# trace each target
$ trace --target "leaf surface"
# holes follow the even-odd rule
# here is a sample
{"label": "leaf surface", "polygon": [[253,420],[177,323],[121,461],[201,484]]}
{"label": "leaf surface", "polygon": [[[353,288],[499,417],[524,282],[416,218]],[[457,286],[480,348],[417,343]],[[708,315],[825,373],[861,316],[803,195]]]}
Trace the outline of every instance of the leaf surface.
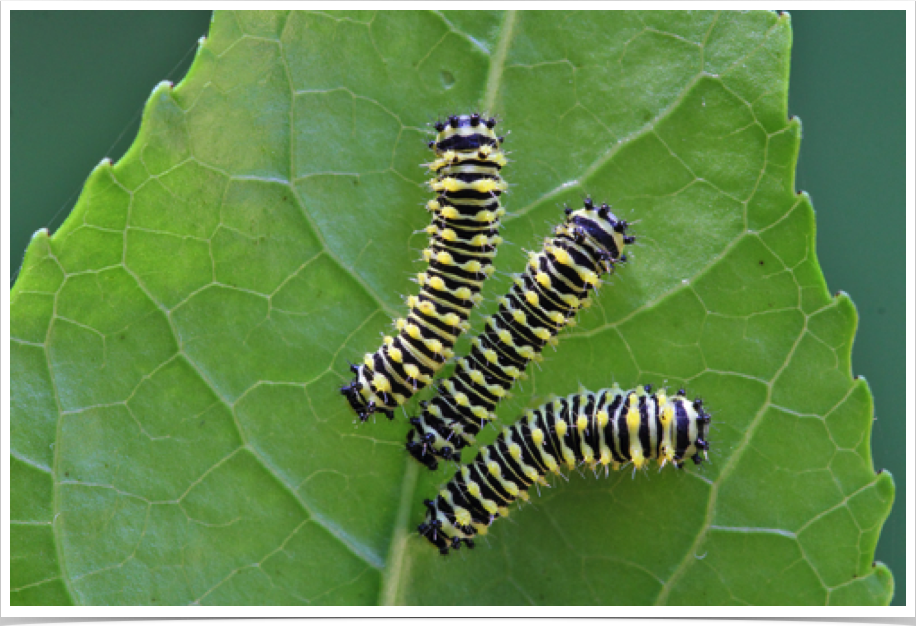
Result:
{"label": "leaf surface", "polygon": [[[829,295],[814,252],[814,215],[808,198],[793,189],[801,126],[786,113],[791,32],[788,17],[769,13],[290,13],[219,13],[185,81],[153,91],[136,143],[118,164],[103,163],[92,173],[73,213],[57,234],[37,233],[12,294],[12,603],[31,604],[870,604],[888,603],[894,583],[886,567],[872,564],[876,541],[893,499],[892,478],[873,471],[870,448],[872,399],[865,381],[849,375],[856,311],[846,295]],[[337,388],[348,379],[347,362],[375,349],[408,292],[423,239],[428,120],[477,108],[500,113],[513,161],[504,172],[512,187],[498,268],[505,274],[524,268],[524,257],[562,216],[560,206],[588,193],[634,224],[639,243],[630,263],[601,291],[599,302],[499,412],[505,424],[550,395],[621,384],[684,385],[713,410],[712,463],[685,471],[570,478],[494,527],[479,549],[444,560],[412,531],[422,518],[422,504],[450,474],[422,472],[404,453],[405,419],[357,426]],[[509,282],[503,275],[487,284],[488,310]]]}

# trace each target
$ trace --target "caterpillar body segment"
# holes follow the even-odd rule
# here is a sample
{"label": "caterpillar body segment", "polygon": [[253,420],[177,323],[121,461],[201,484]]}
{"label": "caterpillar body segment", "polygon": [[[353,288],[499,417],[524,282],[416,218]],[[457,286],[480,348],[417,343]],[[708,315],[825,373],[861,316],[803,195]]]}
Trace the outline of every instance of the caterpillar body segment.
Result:
{"label": "caterpillar body segment", "polygon": [[359,418],[364,421],[377,412],[393,420],[393,411],[430,383],[436,373],[453,354],[453,347],[458,337],[469,328],[468,320],[471,310],[482,301],[480,294],[483,283],[493,272],[493,259],[502,240],[499,235],[500,219],[505,212],[500,203],[500,195],[508,189],[499,172],[508,161],[500,146],[504,140],[493,131],[497,120],[474,114],[448,117],[447,122],[436,122],[437,138],[429,144],[436,157],[428,166],[435,176],[428,184],[437,195],[425,205],[433,217],[426,231],[430,240],[421,254],[429,266],[414,277],[421,289],[418,295],[408,297],[409,315],[395,321],[397,336],[385,337],[382,347],[373,354],[366,354],[362,363],[350,365],[354,380],[340,389]]}
{"label": "caterpillar body segment", "polygon": [[494,520],[507,514],[509,505],[518,500],[527,500],[531,485],[545,484],[548,475],[584,465],[593,470],[615,470],[631,465],[636,469],[646,468],[654,460],[661,467],[669,463],[680,469],[688,458],[698,465],[709,448],[707,440],[710,418],[700,400],[689,401],[683,390],[669,397],[663,390],[653,394],[649,386],[626,391],[615,385],[599,392],[582,391],[565,398],[554,399],[527,413],[514,424],[505,428],[492,444],[481,449],[473,462],[460,468],[435,499],[425,501],[427,512],[425,521],[418,526],[418,532],[444,554],[464,544],[473,549],[475,535],[485,533]]}
{"label": "caterpillar body segment", "polygon": [[590,305],[590,292],[600,286],[602,276],[613,271],[615,265],[626,260],[624,250],[635,238],[627,234],[627,223],[614,217],[606,204],[598,206],[586,198],[583,208],[575,210],[567,208],[565,221],[555,228],[553,236],[546,239],[540,253],[531,253],[525,272],[515,277],[513,286],[501,300],[498,311],[486,320],[484,331],[472,340],[470,353],[458,360],[454,375],[440,383],[438,395],[428,403],[421,404],[422,414],[411,419],[413,427],[407,437],[407,449],[412,456],[431,470],[438,466],[437,458],[458,459],[461,449],[474,443],[474,437],[485,423],[495,418],[494,410],[500,399],[506,396],[517,379],[523,377],[529,361],[540,360],[543,346],[556,344],[558,334],[564,327],[574,325],[577,311]]}

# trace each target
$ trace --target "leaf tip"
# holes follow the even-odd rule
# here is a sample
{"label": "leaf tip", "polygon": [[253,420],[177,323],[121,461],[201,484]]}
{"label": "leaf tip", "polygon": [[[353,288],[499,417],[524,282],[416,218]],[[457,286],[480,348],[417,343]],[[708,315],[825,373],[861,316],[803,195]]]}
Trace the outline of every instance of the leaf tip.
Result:
{"label": "leaf tip", "polygon": [[896,491],[895,482],[891,473],[883,468],[876,472],[877,480],[876,485],[878,496],[885,502],[891,503],[894,500]]}

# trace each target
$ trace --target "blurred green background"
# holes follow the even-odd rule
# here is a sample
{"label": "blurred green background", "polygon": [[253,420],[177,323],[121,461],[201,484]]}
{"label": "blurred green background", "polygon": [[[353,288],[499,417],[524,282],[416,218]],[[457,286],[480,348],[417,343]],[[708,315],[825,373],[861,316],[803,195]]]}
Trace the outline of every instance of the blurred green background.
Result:
{"label": "blurred green background", "polygon": [[[818,218],[818,255],[830,291],[847,291],[857,305],[860,321],[853,354],[854,374],[867,378],[876,399],[873,450],[876,468],[893,472],[898,496],[875,555],[892,569],[896,580],[895,605],[904,605],[906,583],[905,312],[905,12],[792,12],[794,39],[789,111],[803,120],[804,134],[795,187],[810,193]],[[14,279],[32,232],[43,227],[57,229],[73,206],[86,176],[104,156],[117,161],[134,139],[144,102],[158,81],[180,82],[191,62],[198,39],[208,31],[210,13],[201,11],[111,12],[12,11],[11,16],[11,265]]]}

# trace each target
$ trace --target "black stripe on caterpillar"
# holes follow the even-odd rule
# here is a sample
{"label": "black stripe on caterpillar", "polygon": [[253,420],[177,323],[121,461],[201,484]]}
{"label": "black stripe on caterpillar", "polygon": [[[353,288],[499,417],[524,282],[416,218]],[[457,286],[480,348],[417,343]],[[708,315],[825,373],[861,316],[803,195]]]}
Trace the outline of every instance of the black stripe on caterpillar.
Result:
{"label": "black stripe on caterpillar", "polygon": [[453,354],[453,347],[458,337],[469,328],[468,319],[472,308],[481,302],[480,291],[484,282],[493,272],[492,263],[502,239],[497,235],[504,212],[498,197],[508,188],[499,173],[508,160],[500,147],[503,141],[493,130],[497,122],[476,114],[452,116],[446,122],[436,122],[437,138],[429,143],[437,158],[427,166],[437,175],[428,184],[438,196],[425,205],[434,218],[426,230],[429,237],[428,247],[422,251],[429,267],[415,278],[421,289],[418,295],[406,298],[410,311],[407,317],[395,320],[398,336],[384,336],[382,347],[373,354],[366,354],[362,364],[350,364],[354,380],[340,389],[362,422],[378,411],[393,420],[393,411],[430,383],[434,375]]}
{"label": "black stripe on caterpillar", "polygon": [[533,485],[547,485],[546,476],[583,465],[593,470],[601,468],[617,470],[632,463],[634,470],[647,468],[653,458],[661,468],[668,462],[681,469],[687,457],[699,464],[709,447],[707,441],[710,419],[700,399],[690,401],[682,389],[669,398],[663,390],[653,394],[650,386],[626,391],[615,385],[599,392],[581,391],[565,398],[554,399],[528,412],[513,425],[505,428],[493,443],[481,449],[473,462],[460,467],[451,481],[442,488],[436,500],[426,500],[427,516],[417,531],[444,554],[464,544],[473,549],[473,536],[486,533],[494,520],[509,513],[508,506],[517,500],[529,500],[528,489]]}
{"label": "black stripe on caterpillar", "polygon": [[540,352],[546,344],[556,345],[556,336],[563,327],[574,325],[577,311],[590,305],[589,290],[599,286],[603,275],[613,271],[615,264],[625,261],[624,248],[636,239],[627,234],[627,223],[612,215],[607,204],[597,206],[587,197],[583,208],[575,210],[566,207],[566,220],[554,229],[554,237],[546,239],[540,253],[530,253],[528,267],[524,273],[515,277],[514,284],[507,295],[501,299],[498,311],[487,319],[484,331],[473,339],[470,354],[458,360],[454,375],[438,384],[439,394],[428,403],[421,403],[421,416],[411,418],[412,427],[407,436],[407,450],[417,460],[433,471],[439,465],[436,457],[458,460],[461,449],[473,443],[483,424],[495,418],[494,410],[499,400],[507,395],[515,380],[523,376],[528,363],[541,358]]}

